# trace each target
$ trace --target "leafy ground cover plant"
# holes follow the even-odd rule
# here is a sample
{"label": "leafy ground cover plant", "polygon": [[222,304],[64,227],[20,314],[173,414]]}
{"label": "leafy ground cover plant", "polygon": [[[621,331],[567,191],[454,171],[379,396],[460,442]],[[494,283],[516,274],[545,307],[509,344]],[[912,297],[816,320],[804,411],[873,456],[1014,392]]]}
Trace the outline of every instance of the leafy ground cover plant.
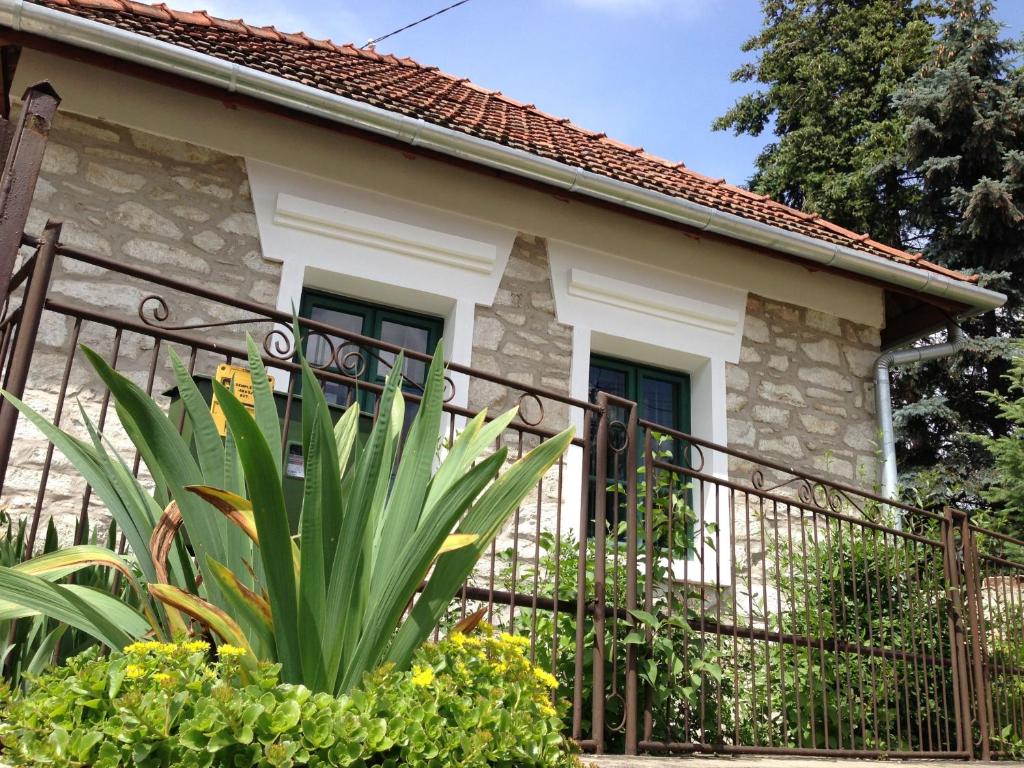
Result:
{"label": "leafy ground cover plant", "polygon": [[[247,339],[255,402],[254,416],[226,388],[213,384],[230,429],[226,440],[219,436],[208,406],[181,360],[172,355],[177,385],[194,436],[191,446],[154,400],[89,349],[84,352],[112,394],[121,423],[157,482],[155,495],[141,485],[86,417],[89,443],[62,432],[17,399],[7,396],[82,472],[125,533],[147,589],[143,591],[126,562],[105,548],[68,548],[52,561],[33,560],[12,568],[0,568],[1,605],[43,614],[71,625],[118,649],[149,632],[164,641],[186,631],[191,621],[216,640],[246,649],[250,667],[258,658],[280,663],[282,680],[329,692],[347,691],[369,671],[388,661],[403,670],[446,610],[448,602],[507,519],[573,439],[571,429],[541,444],[505,470],[506,448],[487,453],[516,414],[515,409],[488,421],[486,412],[469,421],[436,466],[443,411],[444,365],[440,348],[431,364],[419,407],[405,439],[401,437],[405,405],[401,389],[402,357],[395,362],[380,396],[378,416],[365,442],[357,439],[359,410],[351,407],[335,425],[314,372],[301,356],[304,490],[298,536],[292,538],[284,499],[279,416],[257,346]],[[101,592],[81,594],[70,586],[52,583],[73,568],[99,564],[121,571],[139,596],[142,614]]]}
{"label": "leafy ground cover plant", "polygon": [[580,764],[561,735],[564,706],[554,701],[554,680],[527,660],[521,639],[486,631],[473,636],[456,633],[436,645],[425,645],[416,652],[411,670],[403,671],[388,663],[367,676],[355,690],[337,697],[279,681],[280,665],[260,664],[253,673],[244,668],[245,649],[223,644],[212,662],[206,642],[177,643],[137,642],[106,658],[94,649],[40,676],[27,694],[0,699],[0,738],[6,760],[19,765],[125,767],[224,768],[316,766],[399,766],[420,767],[535,766],[539,768],[570,768]]}

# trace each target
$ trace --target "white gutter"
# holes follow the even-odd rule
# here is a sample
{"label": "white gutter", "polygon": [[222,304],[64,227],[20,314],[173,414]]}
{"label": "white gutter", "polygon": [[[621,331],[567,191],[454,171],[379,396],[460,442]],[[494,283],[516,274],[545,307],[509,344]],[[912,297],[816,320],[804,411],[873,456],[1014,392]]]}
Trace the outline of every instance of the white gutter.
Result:
{"label": "white gutter", "polygon": [[21,0],[0,0],[0,25],[164,71],[410,144],[703,230],[764,247],[823,266],[827,266],[971,307],[970,315],[1001,307],[1005,295],[938,274],[757,222],[676,197],[644,189],[594,173],[359,102],[151,38]]}

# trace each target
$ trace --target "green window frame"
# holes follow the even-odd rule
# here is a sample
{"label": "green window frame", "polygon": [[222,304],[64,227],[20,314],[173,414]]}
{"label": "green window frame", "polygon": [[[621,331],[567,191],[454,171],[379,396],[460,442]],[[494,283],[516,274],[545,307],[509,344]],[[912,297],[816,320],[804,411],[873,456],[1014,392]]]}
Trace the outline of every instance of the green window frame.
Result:
{"label": "green window frame", "polygon": [[[690,379],[688,374],[636,363],[601,355],[592,355],[590,362],[590,396],[593,401],[598,390],[595,384],[595,367],[623,374],[624,391],[614,393],[638,403],[639,417],[688,434],[691,426]],[[666,424],[657,414],[650,411],[656,405],[651,402],[651,391],[644,386],[647,382],[665,384],[675,389],[672,398],[673,414],[672,423]]]}
{"label": "green window frame", "polygon": [[[637,403],[639,418],[689,434],[691,427],[691,402],[690,379],[688,374],[603,355],[591,354],[589,370],[589,397],[592,402],[602,389]],[[596,524],[595,503],[596,491],[596,455],[592,461],[590,481],[590,531],[592,535]],[[610,417],[625,422],[627,413],[624,408],[612,406]],[[643,444],[636,445],[638,467],[643,466]],[[688,524],[685,536],[690,549],[693,538],[692,524]],[[670,391],[658,399],[657,389]],[[607,507],[609,516],[613,513],[610,497]],[[671,410],[671,417],[666,419],[666,409]],[[602,378],[607,386],[601,387]],[[673,445],[678,446],[678,441],[672,441]]]}
{"label": "green window frame", "polygon": [[[438,317],[307,288],[303,291],[300,306],[300,317],[317,320],[372,338],[385,341],[428,354],[433,354],[444,333],[444,320]],[[383,383],[394,359],[394,354],[375,348],[365,350],[365,368],[360,373],[359,380],[377,384]],[[404,391],[417,392],[425,379],[427,364],[421,361],[406,359],[403,372],[408,379],[403,385]],[[342,384],[329,383],[326,388],[328,399],[338,405],[347,405],[351,387]],[[375,410],[376,394],[356,387],[355,399],[363,412],[371,413]],[[317,343],[315,335],[305,346],[306,355],[315,363],[316,349],[310,348]],[[359,347],[346,348],[335,363],[346,364],[346,354],[358,351]],[[344,366],[351,371],[355,364]]]}

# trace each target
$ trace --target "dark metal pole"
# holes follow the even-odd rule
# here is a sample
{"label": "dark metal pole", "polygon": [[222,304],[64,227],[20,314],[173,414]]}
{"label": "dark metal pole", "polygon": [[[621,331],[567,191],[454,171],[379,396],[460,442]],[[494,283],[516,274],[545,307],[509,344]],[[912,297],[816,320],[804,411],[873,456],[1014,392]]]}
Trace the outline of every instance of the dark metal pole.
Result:
{"label": "dark metal pole", "polygon": [[0,82],[2,82],[2,103],[0,103],[0,157],[6,158],[14,132],[14,126],[11,122],[10,117],[11,108],[10,93],[22,47],[14,45],[3,45],[0,49]]}
{"label": "dark metal pole", "polygon": [[[629,408],[626,444],[626,534],[627,538],[626,573],[626,621],[628,627],[635,627],[636,622],[632,612],[638,608],[638,527],[637,454],[638,408],[634,402]],[[637,644],[627,644],[625,702],[625,752],[628,756],[637,754],[638,736],[639,664]],[[645,578],[649,583],[652,577],[649,561]]]}
{"label": "dark metal pole", "polygon": [[0,299],[7,296],[11,277],[20,247],[53,118],[60,102],[60,97],[50,84],[44,81],[28,88],[25,93],[21,115],[14,131],[0,182]]}
{"label": "dark metal pole", "polygon": [[597,755],[604,752],[605,688],[606,569],[607,485],[607,470],[609,443],[608,395],[601,391],[597,397],[597,404],[600,410],[595,449],[596,464],[595,481],[595,537],[594,590],[595,594],[594,615],[593,680],[592,709],[592,735]]}
{"label": "dark metal pole", "polygon": [[949,607],[948,620],[951,649],[951,668],[954,693],[954,713],[956,725],[956,751],[973,751],[973,741],[971,729],[970,686],[967,665],[968,644],[963,621],[963,595],[961,589],[960,566],[957,554],[955,533],[960,517],[964,517],[964,513],[947,507],[942,525],[942,537],[947,579]]}
{"label": "dark metal pole", "polygon": [[973,692],[975,700],[977,726],[980,732],[980,760],[991,760],[989,686],[983,622],[984,618],[979,604],[980,576],[978,569],[976,542],[968,517],[963,515],[960,524],[964,560],[965,584],[968,619],[971,637],[971,658],[975,683]]}
{"label": "dark metal pole", "polygon": [[[49,286],[51,273],[61,229],[60,222],[48,221],[35,256],[35,261],[21,308],[21,317],[8,371],[7,390],[20,399],[24,396],[32,355],[34,350],[41,317]],[[0,490],[3,487],[15,434],[18,412],[11,404],[5,401],[0,404]],[[26,555],[31,553],[34,542],[28,541]]]}

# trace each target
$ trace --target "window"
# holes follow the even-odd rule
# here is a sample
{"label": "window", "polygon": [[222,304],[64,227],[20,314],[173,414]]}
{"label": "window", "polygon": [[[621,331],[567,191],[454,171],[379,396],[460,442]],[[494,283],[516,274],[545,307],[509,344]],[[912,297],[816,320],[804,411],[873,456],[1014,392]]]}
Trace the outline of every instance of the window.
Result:
{"label": "window", "polygon": [[[599,390],[637,402],[639,411],[639,418],[688,433],[690,425],[689,378],[686,374],[673,372],[604,357],[592,356],[590,366],[590,397],[593,402]],[[611,417],[625,419],[625,409],[617,408]]]}
{"label": "window", "polygon": [[[592,402],[596,400],[597,394],[601,391],[637,402],[639,418],[686,433],[690,430],[690,384],[688,375],[606,357],[592,355],[589,376],[589,395]],[[595,522],[596,460],[595,455],[592,462],[590,491],[591,533]],[[625,422],[627,418],[626,409],[619,406],[610,406],[609,419]],[[605,507],[610,527],[615,513],[611,492]],[[638,467],[643,465],[643,444],[636,446]],[[673,453],[678,453],[679,441],[673,440],[667,443],[673,447]],[[624,509],[619,509],[618,520],[623,520]],[[620,507],[625,501],[624,496],[620,494]],[[615,481],[609,477],[609,484]]]}
{"label": "window", "polygon": [[[306,289],[302,296],[300,314],[304,317],[348,331],[432,355],[443,333],[443,319]],[[395,360],[395,354],[375,348],[365,349],[340,337],[311,334],[306,344],[305,355],[312,365],[342,372],[368,382],[382,385]],[[373,413],[376,405],[376,394],[338,382],[325,382],[325,393],[329,403],[342,406],[356,400],[364,412]],[[403,389],[413,392],[419,392],[426,378],[427,364],[419,360],[405,359]],[[407,422],[411,421],[416,409],[407,406]]]}

